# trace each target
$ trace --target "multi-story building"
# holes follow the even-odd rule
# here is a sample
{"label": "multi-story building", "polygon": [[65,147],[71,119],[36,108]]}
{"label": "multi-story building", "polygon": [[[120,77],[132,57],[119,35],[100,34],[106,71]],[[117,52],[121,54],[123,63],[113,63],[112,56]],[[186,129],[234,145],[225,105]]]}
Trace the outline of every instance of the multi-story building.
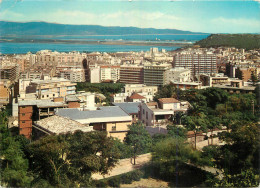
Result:
{"label": "multi-story building", "polygon": [[143,66],[133,65],[122,65],[120,68],[120,83],[133,84],[143,84],[144,82],[144,71]]}
{"label": "multi-story building", "polygon": [[[64,79],[60,78],[51,78],[53,79],[39,80],[32,80],[28,79],[26,80],[20,79],[19,82],[19,100],[32,99],[31,97],[32,97],[36,97],[34,99],[53,99],[57,97],[65,97],[66,95],[75,94],[76,92],[76,83],[73,83],[69,80]],[[30,96],[30,97],[30,98],[27,97]]]}
{"label": "multi-story building", "polygon": [[152,95],[156,95],[154,94],[158,92],[158,86],[149,86],[142,84],[126,84],[124,89],[125,93],[131,93],[131,94],[135,92],[136,93],[150,93]]}
{"label": "multi-story building", "polygon": [[201,89],[202,83],[200,82],[185,82],[173,81],[173,79],[170,83],[170,85],[172,85],[177,88],[182,90],[195,89]]}
{"label": "multi-story building", "polygon": [[57,77],[62,78],[69,80],[73,82],[85,82],[85,73],[83,69],[79,69],[73,68],[75,69],[69,69],[59,70],[59,74],[58,72]]}
{"label": "multi-story building", "polygon": [[114,82],[115,84],[120,78],[120,66],[100,66],[100,78],[101,82],[104,81],[110,80]]}
{"label": "multi-story building", "polygon": [[145,65],[144,68],[144,84],[147,85],[151,85],[158,86],[166,84],[166,70],[170,69],[171,67],[171,65],[169,64],[152,64],[150,65]]}
{"label": "multi-story building", "polygon": [[22,101],[18,101],[18,118],[19,130],[19,134],[23,135],[27,138],[31,138],[32,134],[32,127],[33,121],[39,120],[50,116],[54,115],[54,111],[58,108],[62,108],[67,107],[67,104],[66,104],[62,102],[53,102],[49,100],[26,100]]}
{"label": "multi-story building", "polygon": [[189,69],[187,69],[180,67],[176,68],[173,68],[166,71],[166,83],[169,84],[171,80],[173,80],[183,82],[187,82],[191,81],[191,70]]}
{"label": "multi-story building", "polygon": [[173,67],[182,67],[187,68],[191,70],[192,76],[198,75],[204,73],[206,74],[217,73],[217,59],[215,54],[208,52],[206,53],[179,53],[174,56]]}
{"label": "multi-story building", "polygon": [[132,117],[119,107],[117,106],[111,106],[107,107],[101,107],[96,110],[86,111],[81,111],[77,109],[60,109],[55,112],[59,116],[65,117],[71,119],[80,123],[84,125],[88,125],[93,127],[94,130],[99,131],[106,131],[108,136],[114,137],[119,139],[123,141],[129,129],[128,126],[132,124]]}
{"label": "multi-story building", "polygon": [[138,118],[141,122],[147,126],[163,126],[167,125],[169,121],[172,121],[174,113],[178,111],[186,112],[187,111],[189,107],[189,103],[186,101],[182,102],[177,100],[173,98],[160,98],[158,103],[156,102],[144,103],[140,103],[139,108]]}
{"label": "multi-story building", "polygon": [[6,79],[12,81],[10,82],[14,82],[18,80],[19,76],[19,68],[18,64],[14,64],[8,65],[6,64],[2,65],[4,64],[0,65],[0,79]]}
{"label": "multi-story building", "polygon": [[12,81],[8,80],[1,79],[0,82],[0,109],[10,103],[11,97],[11,90],[10,88],[11,82]]}
{"label": "multi-story building", "polygon": [[100,77],[100,67],[92,67],[94,68],[90,68],[89,71],[89,75],[90,83],[100,83],[101,82]]}

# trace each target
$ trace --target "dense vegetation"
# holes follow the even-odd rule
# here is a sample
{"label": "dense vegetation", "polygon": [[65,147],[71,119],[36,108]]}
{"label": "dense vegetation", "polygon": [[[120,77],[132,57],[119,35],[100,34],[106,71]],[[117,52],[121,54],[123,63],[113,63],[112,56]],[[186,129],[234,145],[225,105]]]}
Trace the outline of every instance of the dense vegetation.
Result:
{"label": "dense vegetation", "polygon": [[81,91],[94,92],[104,94],[105,98],[106,97],[105,101],[108,105],[110,103],[111,99],[111,94],[120,93],[123,91],[124,85],[125,84],[119,83],[89,83],[86,82],[82,83],[77,83],[76,89],[77,91]]}
{"label": "dense vegetation", "polygon": [[120,152],[114,145],[114,140],[106,135],[106,132],[93,132],[85,133],[78,131],[74,133],[70,133],[58,135],[51,135],[30,143],[28,140],[21,136],[13,136],[7,126],[6,114],[1,113],[0,131],[1,145],[1,185],[11,187],[53,187],[51,186],[65,187],[90,186],[92,185],[91,174],[97,172],[104,174],[116,164]]}
{"label": "dense vegetation", "polygon": [[[259,186],[259,175],[260,129],[258,122],[259,112],[259,100],[257,101],[259,94],[259,86],[257,86],[254,94],[229,94],[218,88],[210,88],[203,90],[190,90],[182,91],[175,89],[173,86],[167,85],[160,89],[155,98],[166,97],[175,97],[181,100],[188,100],[193,107],[189,109],[188,114],[176,114],[176,118],[180,118],[184,128],[179,128],[172,125],[168,127],[169,131],[168,135],[162,136],[157,135],[157,140],[162,139],[157,146],[155,143],[153,158],[160,164],[156,166],[163,177],[168,177],[165,175],[170,175],[175,173],[175,178],[182,170],[181,164],[185,166],[187,161],[196,165],[203,165],[212,166],[220,170],[223,174],[223,181],[209,175],[203,183],[208,186],[229,186],[236,187]],[[196,140],[196,133],[212,131],[216,128],[221,128],[223,125],[227,128],[227,132],[223,132],[218,136],[227,143],[222,146],[213,146],[213,137],[208,138],[208,146],[203,148],[203,152],[194,151],[188,147],[182,139],[185,131],[190,130],[194,131]],[[254,111],[253,104],[256,104]]]}
{"label": "dense vegetation", "polygon": [[[169,181],[171,186],[212,186],[253,187],[259,185],[259,172],[260,130],[258,122],[259,112],[259,101],[256,100],[259,95],[259,85],[254,94],[229,94],[218,88],[210,88],[203,90],[192,90],[180,91],[171,86],[167,85],[160,89],[156,96],[157,98],[174,96],[180,100],[188,100],[192,106],[187,114],[176,113],[175,121],[168,124],[168,135],[157,134],[152,137],[148,134],[144,126],[140,123],[132,125],[124,141],[110,138],[103,132],[84,133],[80,131],[64,134],[47,136],[31,143],[23,137],[16,134],[7,127],[8,116],[6,112],[0,112],[1,182],[1,186],[24,187],[48,187],[57,186],[61,187],[92,186],[117,186],[121,183],[128,183],[141,177],[152,177]],[[115,165],[118,159],[131,157],[148,152],[152,152],[152,160],[150,164],[139,171],[97,182],[91,179],[91,173],[99,172],[104,174]],[[227,130],[218,135],[226,144],[222,146],[216,146],[213,142],[213,137],[208,137],[208,146],[204,147],[202,151],[196,150],[196,145],[192,145],[187,142],[186,133],[190,130],[195,131],[195,138],[197,133],[212,131],[216,128],[220,128],[226,126]],[[210,166],[219,170],[223,177],[221,181],[217,176],[202,170],[200,166]],[[256,104],[254,112],[252,106],[252,100]],[[184,126],[177,126],[180,122]]]}
{"label": "dense vegetation", "polygon": [[258,49],[260,48],[260,35],[258,34],[213,34],[211,35],[205,39],[199,41],[194,44],[204,48],[215,47],[230,47],[243,48],[247,50]]}

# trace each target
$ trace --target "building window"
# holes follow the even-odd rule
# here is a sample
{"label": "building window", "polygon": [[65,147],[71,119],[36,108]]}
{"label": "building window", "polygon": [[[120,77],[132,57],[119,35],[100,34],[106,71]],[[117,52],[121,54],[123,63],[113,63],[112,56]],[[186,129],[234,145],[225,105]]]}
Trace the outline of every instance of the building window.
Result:
{"label": "building window", "polygon": [[145,114],[144,108],[143,110],[143,114]]}
{"label": "building window", "polygon": [[55,94],[52,95],[55,96]]}
{"label": "building window", "polygon": [[112,131],[116,131],[116,125],[113,125],[112,127]]}
{"label": "building window", "polygon": [[25,116],[25,113],[22,113],[22,116]]}
{"label": "building window", "polygon": [[25,123],[25,121],[22,121],[22,123]]}
{"label": "building window", "polygon": [[44,95],[42,95],[42,98],[44,98]]}
{"label": "building window", "polygon": [[46,96],[49,97],[49,95]]}

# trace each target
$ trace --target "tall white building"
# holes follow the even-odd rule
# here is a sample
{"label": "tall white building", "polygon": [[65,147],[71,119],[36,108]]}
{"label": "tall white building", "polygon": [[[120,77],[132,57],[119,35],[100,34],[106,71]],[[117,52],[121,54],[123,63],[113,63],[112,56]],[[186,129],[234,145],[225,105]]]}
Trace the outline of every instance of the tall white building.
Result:
{"label": "tall white building", "polygon": [[101,81],[112,80],[113,82],[117,82],[120,78],[120,66],[100,66],[100,79]]}

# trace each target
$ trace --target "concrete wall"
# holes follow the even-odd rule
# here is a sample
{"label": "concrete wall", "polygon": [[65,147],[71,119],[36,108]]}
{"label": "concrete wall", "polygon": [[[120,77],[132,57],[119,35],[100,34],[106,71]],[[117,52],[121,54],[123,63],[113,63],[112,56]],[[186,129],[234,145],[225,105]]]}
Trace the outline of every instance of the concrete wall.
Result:
{"label": "concrete wall", "polygon": [[153,111],[147,107],[147,105],[142,103],[140,107],[139,118],[140,121],[146,126],[153,126]]}

